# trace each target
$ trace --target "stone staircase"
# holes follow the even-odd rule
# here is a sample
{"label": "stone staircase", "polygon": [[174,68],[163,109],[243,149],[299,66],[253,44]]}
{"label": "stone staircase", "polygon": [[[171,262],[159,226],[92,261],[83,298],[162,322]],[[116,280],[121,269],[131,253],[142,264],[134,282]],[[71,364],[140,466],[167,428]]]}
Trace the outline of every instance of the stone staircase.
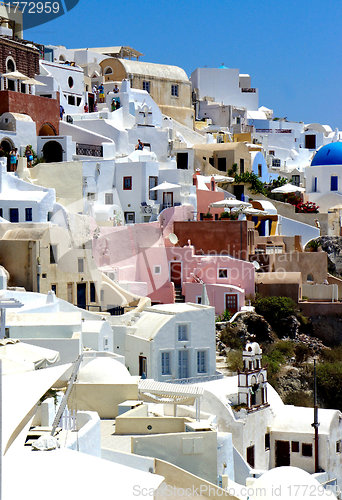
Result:
{"label": "stone staircase", "polygon": [[225,376],[230,376],[234,375],[229,369],[228,370],[226,356],[224,356],[216,352],[216,370],[223,374]]}
{"label": "stone staircase", "polygon": [[175,287],[175,303],[183,303],[185,302],[185,298],[182,294],[182,290],[181,287]]}

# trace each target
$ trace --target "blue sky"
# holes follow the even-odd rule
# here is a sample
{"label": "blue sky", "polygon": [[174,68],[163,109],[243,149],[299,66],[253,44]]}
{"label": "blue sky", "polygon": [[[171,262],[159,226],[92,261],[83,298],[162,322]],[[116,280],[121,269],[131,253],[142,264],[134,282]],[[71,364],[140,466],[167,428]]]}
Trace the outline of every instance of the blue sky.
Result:
{"label": "blue sky", "polygon": [[274,109],[276,116],[296,121],[327,123],[342,130],[342,68],[341,62],[342,36],[342,0],[336,0],[174,0],[120,0],[116,2],[105,0],[99,2],[80,0],[77,6],[64,16],[41,26],[25,31],[25,38],[41,43],[61,44],[69,48],[114,45],[128,45],[143,53],[145,61],[177,65],[185,69],[189,76],[196,67],[218,67],[223,61],[227,67],[239,68],[242,73],[249,73],[252,78],[252,85],[259,88],[260,104]]}

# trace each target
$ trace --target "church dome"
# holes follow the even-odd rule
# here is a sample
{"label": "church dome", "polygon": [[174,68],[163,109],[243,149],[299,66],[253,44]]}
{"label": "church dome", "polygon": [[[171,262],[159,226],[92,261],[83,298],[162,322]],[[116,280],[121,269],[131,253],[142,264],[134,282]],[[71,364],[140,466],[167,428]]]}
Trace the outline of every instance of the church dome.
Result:
{"label": "church dome", "polygon": [[90,358],[84,360],[78,374],[78,382],[82,383],[105,384],[116,384],[132,382],[131,376],[124,364],[117,360],[109,356],[107,357]]}
{"label": "church dome", "polygon": [[315,155],[311,163],[311,166],[339,165],[342,165],[342,142],[335,142],[326,145],[320,148]]}

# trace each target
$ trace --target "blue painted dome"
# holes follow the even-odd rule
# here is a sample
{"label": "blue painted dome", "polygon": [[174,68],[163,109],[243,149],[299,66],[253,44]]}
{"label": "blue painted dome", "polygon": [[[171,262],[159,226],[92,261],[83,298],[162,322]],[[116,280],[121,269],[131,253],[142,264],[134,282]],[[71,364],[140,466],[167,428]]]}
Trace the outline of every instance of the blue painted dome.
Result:
{"label": "blue painted dome", "polygon": [[315,155],[311,163],[311,166],[334,165],[342,165],[342,142],[335,142],[326,145],[320,148]]}

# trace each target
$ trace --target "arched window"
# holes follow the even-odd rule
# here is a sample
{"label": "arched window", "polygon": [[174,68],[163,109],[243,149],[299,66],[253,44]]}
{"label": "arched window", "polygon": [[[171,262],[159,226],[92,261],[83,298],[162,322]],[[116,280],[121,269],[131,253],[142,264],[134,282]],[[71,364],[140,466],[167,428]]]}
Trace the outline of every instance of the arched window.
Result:
{"label": "arched window", "polygon": [[314,280],[313,276],[311,273],[307,275],[307,281],[309,282],[313,282]]}
{"label": "arched window", "polygon": [[105,75],[108,75],[113,73],[113,71],[111,67],[107,67],[104,72]]}
{"label": "arched window", "polygon": [[10,73],[10,72],[14,72],[16,68],[15,67],[15,63],[13,59],[11,58],[9,58],[6,63],[7,72]]}

